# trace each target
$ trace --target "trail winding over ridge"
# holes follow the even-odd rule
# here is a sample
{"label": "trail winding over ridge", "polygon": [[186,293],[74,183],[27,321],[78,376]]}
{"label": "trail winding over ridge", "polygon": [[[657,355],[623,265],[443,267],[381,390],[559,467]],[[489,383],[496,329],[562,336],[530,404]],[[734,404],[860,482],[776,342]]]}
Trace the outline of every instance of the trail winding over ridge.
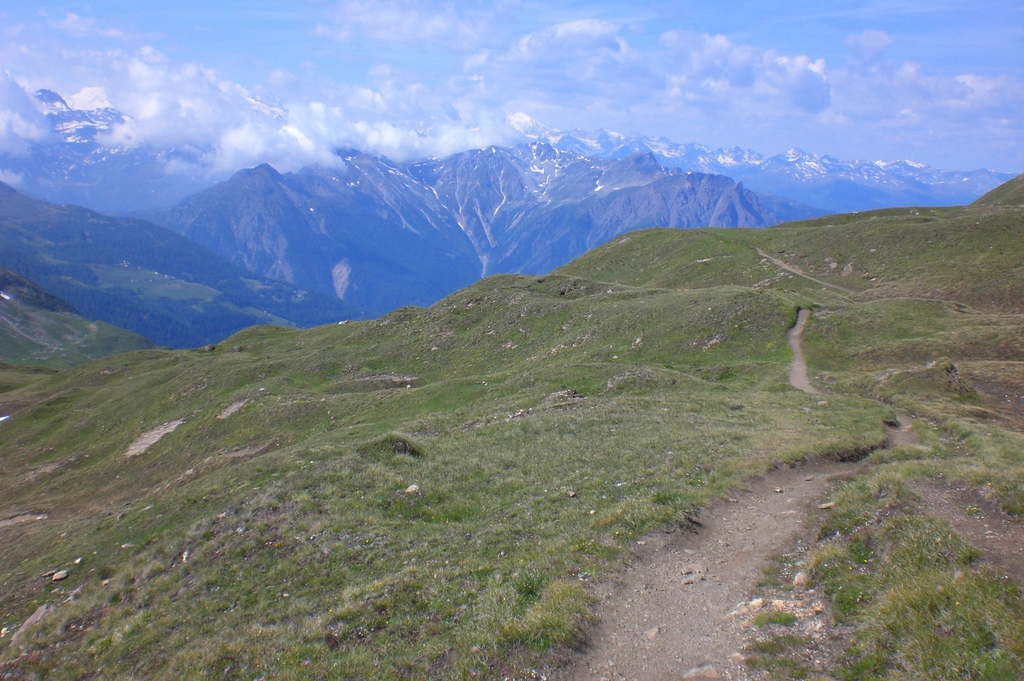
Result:
{"label": "trail winding over ridge", "polygon": [[[603,681],[679,679],[763,679],[768,672],[747,668],[742,650],[749,636],[750,617],[738,616],[767,564],[767,557],[780,550],[804,527],[805,506],[812,500],[822,498],[832,487],[829,476],[851,472],[855,464],[828,463],[794,468],[784,466],[759,479],[748,481],[746,490],[736,493],[736,498],[716,501],[687,527],[650,535],[637,545],[635,562],[624,572],[596,587],[598,624],[590,631],[586,649],[555,677],[567,681]],[[809,381],[801,346],[802,333],[811,311],[802,308],[786,337],[795,356],[790,371],[790,384],[806,393],[821,394]]]}
{"label": "trail winding over ridge", "polygon": [[797,321],[793,328],[787,333],[787,339],[794,357],[790,370],[789,381],[792,386],[806,393],[813,394],[822,394],[809,381],[806,362],[802,350],[802,334],[807,321],[811,314],[809,309],[800,309],[798,312]]}

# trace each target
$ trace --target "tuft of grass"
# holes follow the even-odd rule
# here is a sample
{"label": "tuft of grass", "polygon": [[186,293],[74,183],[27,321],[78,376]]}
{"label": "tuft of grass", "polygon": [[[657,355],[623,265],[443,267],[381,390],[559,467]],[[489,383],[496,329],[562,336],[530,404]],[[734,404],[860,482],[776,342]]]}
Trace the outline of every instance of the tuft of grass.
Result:
{"label": "tuft of grass", "polygon": [[756,615],[754,619],[754,625],[761,627],[770,625],[793,626],[797,621],[797,617],[793,614],[789,612],[778,610],[773,610],[769,612],[763,612]]}

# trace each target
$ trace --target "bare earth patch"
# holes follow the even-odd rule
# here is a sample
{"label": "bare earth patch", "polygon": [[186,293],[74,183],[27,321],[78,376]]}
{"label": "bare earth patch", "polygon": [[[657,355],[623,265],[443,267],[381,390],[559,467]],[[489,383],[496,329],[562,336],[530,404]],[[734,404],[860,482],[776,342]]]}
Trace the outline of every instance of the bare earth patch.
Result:
{"label": "bare earth patch", "polygon": [[140,455],[166,435],[172,432],[185,421],[182,419],[178,419],[164,424],[144,433],[134,441],[130,445],[123,455],[125,458],[129,458]]}
{"label": "bare earth patch", "polygon": [[17,525],[28,522],[39,521],[49,518],[47,514],[24,514],[1,520],[0,521],[0,528]]}
{"label": "bare earth patch", "polygon": [[[806,503],[823,497],[832,487],[829,476],[854,472],[858,465],[831,463],[780,469],[749,484],[749,489],[729,500],[715,503],[690,527],[649,536],[637,548],[635,562],[623,574],[596,587],[598,624],[588,634],[588,644],[557,677],[567,681],[635,679],[680,679],[699,678],[738,679],[760,678],[761,672],[747,669],[742,651],[750,636],[750,620],[761,607],[772,608],[772,603],[751,605],[751,596],[771,555],[790,545],[794,535],[804,531]],[[821,611],[817,599],[811,598],[805,606],[816,615]]]}
{"label": "bare earth patch", "polygon": [[885,445],[886,449],[892,449],[900,447],[909,447],[918,444],[918,439],[912,428],[913,419],[907,415],[902,413],[897,413],[895,422],[886,424],[887,439]]}
{"label": "bare earth patch", "polygon": [[945,520],[951,524],[958,534],[983,553],[980,563],[1024,584],[1024,524],[1014,519],[987,497],[985,491],[964,483],[953,483],[934,478],[916,481],[911,487],[919,495],[921,507],[925,513]]}
{"label": "bare earth patch", "polygon": [[246,405],[249,399],[242,399],[244,400],[237,401],[231,404],[220,413],[217,418],[222,420],[226,419],[238,411]]}

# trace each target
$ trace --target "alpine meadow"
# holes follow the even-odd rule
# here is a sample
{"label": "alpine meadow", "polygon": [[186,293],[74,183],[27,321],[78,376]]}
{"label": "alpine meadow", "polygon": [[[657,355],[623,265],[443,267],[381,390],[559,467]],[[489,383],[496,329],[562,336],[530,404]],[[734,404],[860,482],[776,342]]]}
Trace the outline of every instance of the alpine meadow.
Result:
{"label": "alpine meadow", "polygon": [[[726,638],[735,657],[693,659],[671,650],[673,678],[1018,679],[1024,665],[1024,576],[1019,542],[1024,511],[1024,180],[1019,176],[965,207],[882,208],[760,228],[643,229],[618,236],[545,275],[494,274],[424,307],[403,307],[374,319],[297,329],[257,324],[199,349],[156,349],[125,335],[114,349],[130,350],[55,370],[9,357],[0,367],[0,679],[618,679],[616,669],[654,662],[662,641],[674,631],[655,619],[636,632],[639,650],[652,659],[616,660],[588,658],[612,622],[603,608],[608,592],[639,600],[645,578],[633,578],[668,538],[691,572],[671,567],[678,589],[708,589],[711,599],[724,567],[701,556],[698,541],[735,542],[738,535],[714,534],[716,518],[743,511],[767,484],[767,497],[784,499],[798,483],[829,482],[804,498],[793,497],[788,516],[803,521],[761,564],[738,605],[682,616]],[[806,362],[810,393],[790,385],[791,339]],[[617,579],[638,590],[601,591]]]}

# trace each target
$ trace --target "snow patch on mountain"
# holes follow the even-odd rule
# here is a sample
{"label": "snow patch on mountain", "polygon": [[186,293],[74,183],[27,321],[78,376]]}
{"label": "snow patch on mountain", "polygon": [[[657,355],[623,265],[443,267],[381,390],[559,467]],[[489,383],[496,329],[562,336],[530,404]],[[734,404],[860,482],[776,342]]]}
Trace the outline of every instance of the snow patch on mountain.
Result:
{"label": "snow patch on mountain", "polygon": [[793,148],[771,157],[739,147],[713,149],[698,143],[677,143],[665,138],[639,137],[603,130],[562,132],[547,127],[522,112],[508,115],[508,124],[530,139],[546,142],[556,149],[573,152],[601,159],[623,158],[636,153],[650,152],[663,165],[693,172],[725,175],[740,181],[753,190],[772,194],[833,211],[850,211],[904,205],[951,205],[968,203],[1014,176],[982,169],[970,171],[945,171],[910,160],[858,160],[846,161]]}

